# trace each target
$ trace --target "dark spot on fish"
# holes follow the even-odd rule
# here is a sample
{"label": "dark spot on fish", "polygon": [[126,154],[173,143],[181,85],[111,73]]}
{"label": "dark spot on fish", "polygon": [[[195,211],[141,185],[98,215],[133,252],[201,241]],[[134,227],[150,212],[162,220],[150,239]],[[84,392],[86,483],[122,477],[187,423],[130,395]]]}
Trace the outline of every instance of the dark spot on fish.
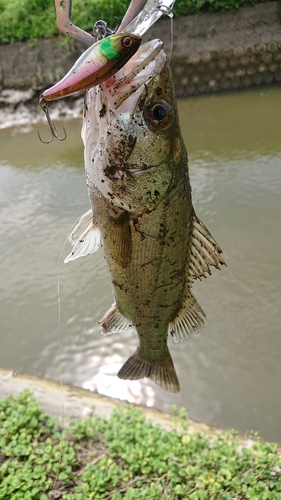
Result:
{"label": "dark spot on fish", "polygon": [[112,284],[116,287],[120,289],[120,290],[125,292],[126,294],[128,291],[128,290],[125,286],[118,282],[114,280],[112,280]]}
{"label": "dark spot on fish", "polygon": [[[145,238],[145,234],[137,227],[138,223],[138,218],[134,218],[133,220],[133,224],[136,232],[138,232],[141,236],[141,237],[142,242]],[[130,209],[130,204],[129,207]],[[143,267],[142,265],[141,267]]]}
{"label": "dark spot on fish", "polygon": [[142,268],[150,264],[153,264],[157,262],[158,260],[158,258],[159,257],[155,258],[149,261],[142,264],[141,265],[140,267]]}
{"label": "dark spot on fish", "polygon": [[156,92],[157,95],[161,95],[162,93],[162,88],[161,87],[157,87]]}
{"label": "dark spot on fish", "polygon": [[158,233],[157,239],[161,239],[166,238],[164,237],[168,234],[167,233],[166,229],[163,224],[160,224],[159,235]]}
{"label": "dark spot on fish", "polygon": [[128,137],[129,147],[134,147],[136,143],[137,139],[137,137],[135,137],[131,134],[130,133]]}
{"label": "dark spot on fish", "polygon": [[185,277],[185,269],[181,270],[176,270],[172,272],[169,273],[169,277],[172,283],[175,281],[178,281],[179,278]]}
{"label": "dark spot on fish", "polygon": [[115,176],[117,169],[118,168],[112,165],[107,165],[104,170],[105,171],[105,175],[109,177],[114,176]]}
{"label": "dark spot on fish", "polygon": [[106,181],[103,179],[101,179],[101,183],[104,183]]}
{"label": "dark spot on fish", "polygon": [[154,196],[159,196],[160,194],[158,190],[154,190]]}
{"label": "dark spot on fish", "polygon": [[107,195],[113,200],[115,197],[115,195],[111,194],[113,193],[107,192]]}
{"label": "dark spot on fish", "polygon": [[148,299],[144,301],[143,300],[142,305],[147,306],[149,306],[151,302],[152,301]]}
{"label": "dark spot on fish", "polygon": [[104,116],[106,113],[106,106],[103,102],[101,110],[99,112],[99,116],[100,118],[104,117]]}

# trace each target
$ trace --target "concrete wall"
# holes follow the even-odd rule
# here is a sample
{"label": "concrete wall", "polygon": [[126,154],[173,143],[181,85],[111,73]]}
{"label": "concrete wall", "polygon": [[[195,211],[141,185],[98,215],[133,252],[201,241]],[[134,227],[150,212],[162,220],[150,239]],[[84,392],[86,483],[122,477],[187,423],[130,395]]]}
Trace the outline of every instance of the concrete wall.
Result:
{"label": "concrete wall", "polygon": [[[173,25],[174,36],[172,60],[171,64],[175,77],[176,88],[178,97],[230,89],[234,89],[277,82],[281,83],[281,22],[277,2],[266,2],[252,7],[242,8],[238,13],[226,12],[188,16],[175,19]],[[30,89],[39,90],[44,89],[56,82],[66,73],[83,50],[85,46],[65,37],[0,46],[0,89]],[[164,40],[165,48],[168,54],[171,46],[170,21],[166,18],[156,23],[149,34],[150,37],[158,37]]]}
{"label": "concrete wall", "polygon": [[237,14],[229,12],[190,16],[182,19],[179,33],[175,22],[175,35],[172,66],[177,87],[177,95],[180,96],[247,87],[263,84],[281,83],[281,21],[277,2],[271,2],[241,9]]}

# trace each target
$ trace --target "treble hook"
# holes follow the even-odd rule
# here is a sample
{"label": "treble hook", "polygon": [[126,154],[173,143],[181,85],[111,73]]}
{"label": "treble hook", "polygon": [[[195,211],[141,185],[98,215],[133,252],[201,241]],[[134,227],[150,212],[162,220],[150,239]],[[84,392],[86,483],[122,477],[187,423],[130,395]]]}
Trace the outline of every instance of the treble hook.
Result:
{"label": "treble hook", "polygon": [[64,137],[60,138],[58,135],[58,133],[54,123],[52,121],[49,114],[48,105],[44,98],[41,96],[39,100],[39,104],[45,114],[52,134],[51,138],[47,141],[44,141],[41,137],[39,132],[37,131],[38,136],[41,142],[45,143],[46,144],[50,143],[53,140],[54,136],[57,140],[62,141],[66,139],[67,135],[67,134],[64,127],[63,126],[64,133]]}

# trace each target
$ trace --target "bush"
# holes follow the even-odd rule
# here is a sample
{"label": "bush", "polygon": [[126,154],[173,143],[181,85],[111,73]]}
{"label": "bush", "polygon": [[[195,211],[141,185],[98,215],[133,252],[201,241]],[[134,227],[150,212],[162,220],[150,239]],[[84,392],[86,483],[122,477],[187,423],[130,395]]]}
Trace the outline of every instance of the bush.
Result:
{"label": "bush", "polygon": [[[44,37],[57,34],[58,30],[56,26],[55,9],[53,0],[0,0],[0,43],[11,43],[16,41]],[[116,25],[116,17],[122,19],[126,9],[129,4],[129,0],[116,0],[112,1],[104,0],[73,0],[72,8],[73,6],[72,19],[73,23],[79,26],[85,30],[91,31],[95,22],[99,19],[105,20],[111,28]],[[232,10],[237,10],[241,7],[258,3],[262,0],[177,0],[174,9],[175,15],[183,15],[209,11]]]}
{"label": "bush", "polygon": [[[10,43],[16,41],[50,36],[58,33],[56,22],[55,9],[53,0],[0,0],[0,24],[1,28],[0,35],[0,43]],[[72,22],[86,30],[92,30],[94,22],[99,19],[105,19],[109,25],[114,26],[117,22],[114,16],[122,18],[126,9],[126,4],[121,0],[114,0],[114,3],[103,0],[74,0],[72,7]]]}
{"label": "bush", "polygon": [[169,432],[146,421],[140,410],[119,405],[108,421],[96,416],[71,422],[68,431],[61,431],[59,423],[43,412],[29,391],[0,401],[0,500],[46,500],[52,498],[71,500],[109,499],[116,500],[124,499],[169,500],[232,499],[281,500],[281,460],[276,444],[263,443],[255,434],[255,444],[250,448],[243,447],[234,432],[225,432],[212,437],[205,434],[188,432],[188,421],[183,409],[176,410],[176,429]]}

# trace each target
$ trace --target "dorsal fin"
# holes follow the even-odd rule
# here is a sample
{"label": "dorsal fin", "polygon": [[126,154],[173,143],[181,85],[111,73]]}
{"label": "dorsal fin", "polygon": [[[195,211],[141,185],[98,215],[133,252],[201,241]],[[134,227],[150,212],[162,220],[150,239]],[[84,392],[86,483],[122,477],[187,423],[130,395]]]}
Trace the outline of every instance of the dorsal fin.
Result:
{"label": "dorsal fin", "polygon": [[115,334],[113,333],[125,332],[134,328],[134,325],[130,323],[120,311],[116,303],[113,303],[111,307],[104,316],[99,322],[102,326],[103,330],[101,335]]}
{"label": "dorsal fin", "polygon": [[220,265],[226,265],[221,255],[222,251],[204,224],[195,216],[192,217],[192,241],[190,255],[188,278],[190,284],[196,279],[207,278],[206,274],[211,275],[210,265],[220,269]]}
{"label": "dorsal fin", "polygon": [[190,256],[188,266],[188,280],[186,286],[186,291],[180,308],[176,316],[169,325],[169,331],[175,343],[183,342],[191,335],[199,331],[204,325],[204,319],[206,316],[203,310],[190,290],[193,281],[198,278],[207,277],[207,274],[211,275],[210,265],[220,269],[220,265],[226,265],[221,256],[222,251],[204,224],[194,215],[192,218],[191,245]]}
{"label": "dorsal fin", "polygon": [[66,263],[70,261],[74,260],[80,257],[91,254],[95,252],[99,249],[100,243],[100,231],[97,225],[93,221],[93,214],[91,209],[84,213],[80,218],[77,224],[71,233],[68,239],[73,247],[72,252],[68,255],[64,261]]}
{"label": "dorsal fin", "polygon": [[172,337],[174,343],[179,343],[187,340],[190,335],[199,331],[204,325],[204,319],[206,316],[202,308],[201,308],[193,294],[189,291],[188,291],[183,301],[182,305],[173,321],[169,323],[169,328],[168,330]]}

